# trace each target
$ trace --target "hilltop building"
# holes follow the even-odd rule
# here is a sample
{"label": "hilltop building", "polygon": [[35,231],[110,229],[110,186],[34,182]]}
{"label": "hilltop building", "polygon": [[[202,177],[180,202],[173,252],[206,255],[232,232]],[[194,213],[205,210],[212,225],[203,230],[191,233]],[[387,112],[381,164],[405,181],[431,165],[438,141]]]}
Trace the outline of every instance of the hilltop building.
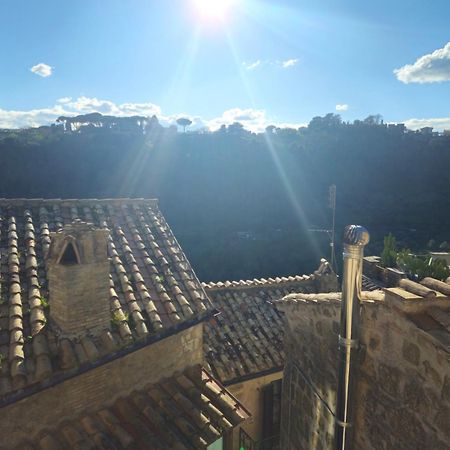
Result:
{"label": "hilltop building", "polygon": [[204,366],[203,326],[216,312],[160,211],[155,200],[129,199],[103,200],[4,200],[0,201],[0,252],[1,256],[0,347],[1,362],[0,377],[0,449],[62,449],[205,449],[212,444],[219,446],[223,435],[250,416],[248,411]]}
{"label": "hilltop building", "polygon": [[273,302],[292,292],[314,293],[335,291],[337,287],[337,277],[327,262],[322,260],[319,268],[313,274],[309,275],[227,282],[205,283],[203,285],[214,306],[220,313],[205,324],[204,345],[206,368],[226,386],[249,410],[251,417],[227,434],[224,450],[247,449],[257,448],[266,450],[279,448],[282,379],[285,356],[283,347],[284,331],[284,319],[279,311],[274,307]]}

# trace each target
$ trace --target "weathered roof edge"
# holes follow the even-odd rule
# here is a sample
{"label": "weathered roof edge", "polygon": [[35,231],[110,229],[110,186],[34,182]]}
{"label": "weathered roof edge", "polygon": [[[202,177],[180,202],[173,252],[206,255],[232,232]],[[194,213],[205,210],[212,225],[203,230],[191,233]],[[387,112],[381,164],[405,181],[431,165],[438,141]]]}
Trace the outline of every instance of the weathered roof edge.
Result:
{"label": "weathered roof edge", "polygon": [[212,309],[196,316],[192,319],[184,321],[169,328],[163,330],[158,333],[151,335],[140,341],[135,342],[131,345],[120,349],[113,353],[107,354],[96,360],[77,367],[73,369],[53,376],[40,382],[29,385],[18,391],[14,391],[0,396],[0,409],[24,398],[28,397],[55,386],[79,375],[116,360],[162,340],[208,320],[217,313],[217,310]]}
{"label": "weathered roof edge", "polygon": [[258,378],[279,373],[283,374],[284,368],[284,364],[282,365],[273,367],[269,369],[262,370],[254,373],[250,373],[240,376],[235,377],[221,382],[225,387],[229,387],[233,385],[238,383],[242,383],[248,381]]}
{"label": "weathered roof edge", "polygon": [[217,291],[231,289],[244,289],[265,288],[287,286],[301,282],[308,281],[312,281],[322,276],[334,273],[329,264],[328,261],[322,258],[318,269],[311,274],[307,275],[298,275],[294,276],[269,278],[267,279],[263,278],[250,280],[246,280],[218,282],[209,282],[207,283],[203,282],[202,285],[207,291]]}
{"label": "weathered roof edge", "polygon": [[[341,292],[332,292],[330,293],[312,293],[314,294],[296,293],[290,294],[274,302],[277,308],[282,311],[286,311],[291,306],[302,304],[312,304],[310,305],[319,304],[339,304],[341,300]],[[362,301],[366,303],[383,302],[385,298],[385,293],[381,290],[377,290],[373,291],[362,291]]]}

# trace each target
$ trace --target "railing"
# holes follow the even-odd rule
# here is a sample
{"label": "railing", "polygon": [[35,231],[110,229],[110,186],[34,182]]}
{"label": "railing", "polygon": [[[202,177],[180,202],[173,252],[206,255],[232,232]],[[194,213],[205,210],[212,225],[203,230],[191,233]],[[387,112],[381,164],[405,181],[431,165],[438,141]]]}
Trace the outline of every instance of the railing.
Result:
{"label": "railing", "polygon": [[256,442],[241,428],[240,427],[239,434],[239,450],[256,450]]}
{"label": "railing", "polygon": [[258,442],[254,441],[242,428],[240,428],[239,437],[239,450],[279,450],[279,440],[280,436],[278,434],[270,437]]}

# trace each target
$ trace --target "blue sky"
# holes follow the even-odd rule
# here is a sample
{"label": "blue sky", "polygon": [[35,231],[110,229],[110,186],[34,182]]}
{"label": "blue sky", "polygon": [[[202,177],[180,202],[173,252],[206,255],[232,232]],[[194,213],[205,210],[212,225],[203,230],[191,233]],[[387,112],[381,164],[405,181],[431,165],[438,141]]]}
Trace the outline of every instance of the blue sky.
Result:
{"label": "blue sky", "polygon": [[431,125],[439,129],[450,128],[450,0],[405,0],[368,2],[357,0],[286,0],[270,1],[248,0],[210,0],[230,3],[224,14],[217,18],[207,15],[199,0],[80,0],[76,2],[0,0],[0,127],[16,127],[49,123],[62,114],[75,114],[96,111],[120,115],[156,113],[165,124],[182,115],[189,115],[198,126],[214,127],[237,120],[256,131],[271,123],[295,126],[306,123],[314,116],[338,111],[346,121],[379,113],[389,122],[406,122],[411,127]]}

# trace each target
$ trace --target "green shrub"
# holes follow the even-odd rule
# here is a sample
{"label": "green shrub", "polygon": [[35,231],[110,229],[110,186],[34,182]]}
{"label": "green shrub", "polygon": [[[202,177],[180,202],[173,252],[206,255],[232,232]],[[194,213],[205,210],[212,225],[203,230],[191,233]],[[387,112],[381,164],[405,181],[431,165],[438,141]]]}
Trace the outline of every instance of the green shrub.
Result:
{"label": "green shrub", "polygon": [[381,262],[384,267],[392,267],[396,265],[397,259],[396,238],[390,233],[384,237],[384,245],[383,250],[381,254]]}
{"label": "green shrub", "polygon": [[397,260],[398,264],[402,269],[410,278],[420,280],[426,277],[431,277],[440,280],[446,280],[450,275],[450,270],[445,260],[443,259],[433,259],[428,256],[420,256],[412,255],[408,249],[405,249],[399,252]]}

